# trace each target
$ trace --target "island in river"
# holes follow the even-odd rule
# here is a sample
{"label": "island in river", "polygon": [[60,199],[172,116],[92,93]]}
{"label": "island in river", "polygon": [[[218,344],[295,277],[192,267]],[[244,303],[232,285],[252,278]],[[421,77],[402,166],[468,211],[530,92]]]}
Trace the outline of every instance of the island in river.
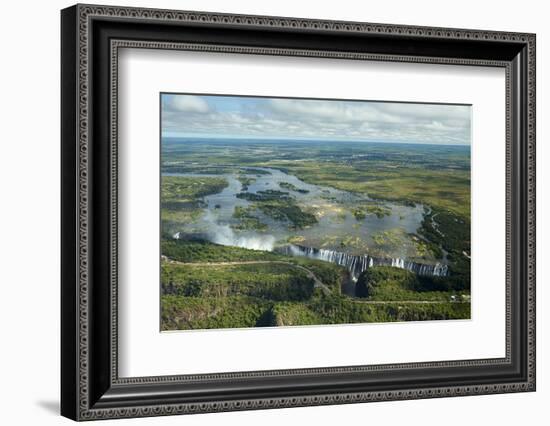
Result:
{"label": "island in river", "polygon": [[259,139],[197,138],[164,138],[161,155],[161,330],[336,324],[375,322],[460,319],[470,318],[470,147],[442,145],[315,141]]}

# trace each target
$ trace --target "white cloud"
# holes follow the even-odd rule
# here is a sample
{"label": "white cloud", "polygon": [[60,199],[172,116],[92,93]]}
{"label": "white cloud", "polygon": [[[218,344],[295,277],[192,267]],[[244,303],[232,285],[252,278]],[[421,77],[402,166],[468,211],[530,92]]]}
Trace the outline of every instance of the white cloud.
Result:
{"label": "white cloud", "polygon": [[187,112],[198,113],[205,113],[209,112],[209,107],[207,102],[202,98],[197,96],[187,95],[181,95],[177,96],[172,96],[168,103],[168,107],[173,111]]}
{"label": "white cloud", "polygon": [[319,138],[385,141],[399,141],[415,143],[454,144],[470,144],[470,107],[462,105],[343,101],[292,99],[248,98],[233,97],[224,99],[222,104],[214,98],[180,95],[167,100],[163,114],[163,132],[196,135],[245,137],[298,138]]}
{"label": "white cloud", "polygon": [[295,116],[314,118],[340,123],[349,123],[368,120],[385,121],[395,121],[396,116],[384,113],[379,110],[374,103],[344,102],[333,102],[329,101],[313,102],[309,100],[279,99],[271,99],[269,104],[274,113],[278,113]]}

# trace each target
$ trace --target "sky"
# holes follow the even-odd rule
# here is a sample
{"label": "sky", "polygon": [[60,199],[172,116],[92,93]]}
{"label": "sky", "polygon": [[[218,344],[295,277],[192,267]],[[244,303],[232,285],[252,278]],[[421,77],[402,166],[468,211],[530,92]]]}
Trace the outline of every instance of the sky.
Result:
{"label": "sky", "polygon": [[290,139],[307,139],[318,140],[396,142],[459,145],[470,145],[471,133],[471,107],[466,105],[429,104],[286,98],[251,97],[175,94],[161,94],[162,137],[202,137]]}

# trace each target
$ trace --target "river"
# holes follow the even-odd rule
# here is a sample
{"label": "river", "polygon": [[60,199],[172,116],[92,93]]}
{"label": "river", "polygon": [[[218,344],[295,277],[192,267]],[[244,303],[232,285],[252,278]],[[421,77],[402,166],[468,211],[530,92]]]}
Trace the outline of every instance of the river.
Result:
{"label": "river", "polygon": [[[301,180],[295,176],[278,169],[261,167],[240,167],[239,172],[222,174],[168,173],[164,175],[195,177],[224,177],[229,184],[222,192],[204,197],[204,211],[199,219],[182,227],[179,231],[183,233],[206,234],[212,242],[255,249],[272,250],[289,242],[318,249],[334,250],[351,255],[358,256],[368,254],[379,257],[410,259],[417,257],[417,243],[412,235],[416,233],[423,219],[424,206],[420,204],[413,206],[389,202],[380,203],[363,196],[329,187],[310,184]],[[317,219],[317,223],[304,229],[292,229],[287,220],[276,220],[257,209],[254,214],[260,221],[268,226],[266,231],[250,230],[235,230],[233,226],[240,222],[233,215],[236,206],[249,207],[251,202],[236,196],[244,190],[254,194],[260,191],[273,190],[286,192],[295,198],[297,205],[305,211],[313,213]],[[379,205],[391,212],[387,215],[378,218],[375,214],[367,214],[366,217],[357,219],[352,212],[354,208],[367,205]],[[253,180],[246,189],[238,178],[244,176]],[[433,263],[437,259],[427,259]]]}

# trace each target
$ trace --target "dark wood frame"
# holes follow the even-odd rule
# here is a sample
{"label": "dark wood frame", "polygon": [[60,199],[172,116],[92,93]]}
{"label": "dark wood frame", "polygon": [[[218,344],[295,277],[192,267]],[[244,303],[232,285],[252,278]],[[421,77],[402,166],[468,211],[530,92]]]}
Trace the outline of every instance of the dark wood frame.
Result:
{"label": "dark wood frame", "polygon": [[[80,420],[283,407],[525,391],[535,391],[535,36],[530,34],[298,19],[80,5],[62,10],[61,16],[62,115],[61,120],[62,199],[61,368],[61,413],[71,419]],[[507,339],[506,358],[371,366],[351,366],[186,376],[119,378],[117,371],[117,289],[116,285],[117,233],[116,203],[117,199],[116,145],[117,89],[117,51],[123,47],[226,51],[247,54],[314,56],[355,60],[384,60],[502,67],[506,69],[507,137],[507,204],[506,221]]]}

